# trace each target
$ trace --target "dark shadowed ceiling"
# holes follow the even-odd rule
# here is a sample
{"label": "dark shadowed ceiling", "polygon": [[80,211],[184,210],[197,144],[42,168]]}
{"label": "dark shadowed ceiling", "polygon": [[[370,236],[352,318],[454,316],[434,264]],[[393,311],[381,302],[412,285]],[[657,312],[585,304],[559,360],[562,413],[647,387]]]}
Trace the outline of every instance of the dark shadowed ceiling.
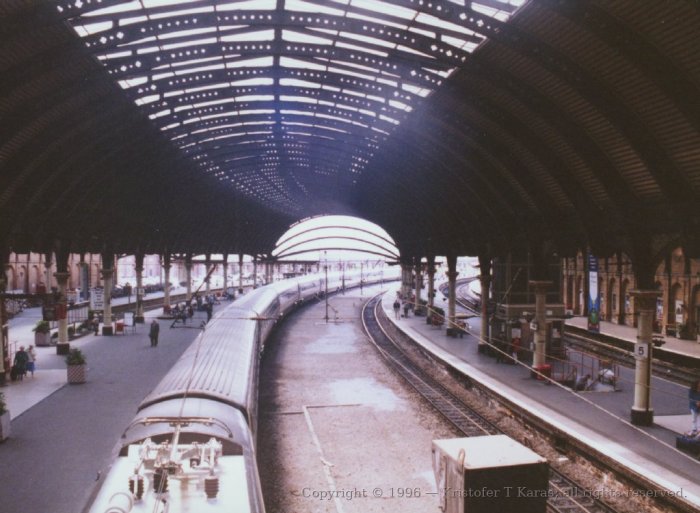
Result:
{"label": "dark shadowed ceiling", "polygon": [[316,214],[351,214],[373,221],[391,233],[403,255],[500,253],[515,247],[534,246],[565,254],[586,245],[601,255],[620,249],[630,253],[680,242],[697,253],[700,221],[700,3],[690,0],[619,0],[613,1],[523,0],[437,1],[315,0],[7,0],[0,3],[0,236],[13,250],[44,249],[61,239],[74,250],[171,251],[268,253],[291,222]]}

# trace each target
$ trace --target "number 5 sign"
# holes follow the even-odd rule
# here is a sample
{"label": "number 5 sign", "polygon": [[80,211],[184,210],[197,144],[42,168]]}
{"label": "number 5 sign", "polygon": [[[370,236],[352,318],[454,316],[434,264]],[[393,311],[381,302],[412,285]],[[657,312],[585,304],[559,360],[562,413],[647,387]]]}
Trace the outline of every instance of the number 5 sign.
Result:
{"label": "number 5 sign", "polygon": [[649,357],[649,344],[641,343],[636,343],[635,346],[635,357],[638,359],[648,359]]}

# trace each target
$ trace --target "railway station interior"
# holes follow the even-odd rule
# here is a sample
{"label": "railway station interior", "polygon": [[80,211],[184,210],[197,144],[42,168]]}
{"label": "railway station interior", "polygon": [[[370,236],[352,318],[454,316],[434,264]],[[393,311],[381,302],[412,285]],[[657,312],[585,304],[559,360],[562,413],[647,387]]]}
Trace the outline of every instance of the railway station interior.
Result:
{"label": "railway station interior", "polygon": [[[220,350],[217,334],[250,321],[252,350],[223,350],[209,370],[248,354],[251,364],[231,363],[230,384],[249,372],[255,381],[243,404],[222,392],[211,401],[237,410],[225,414],[229,438],[242,435],[236,454],[246,464],[221,463],[248,486],[242,497],[215,499],[219,484],[202,477],[207,511],[280,512],[468,511],[519,511],[700,512],[700,437],[697,433],[700,381],[700,2],[687,0],[8,0],[0,2],[0,363],[0,511],[17,512],[96,512],[129,451],[119,443],[153,429],[147,420],[134,430],[134,412],[159,411],[179,390],[185,361],[198,372],[197,343]],[[400,371],[372,330],[392,339],[429,376],[498,426],[483,433],[527,459],[531,477],[552,473],[583,479],[554,494],[559,477],[544,478],[550,493],[511,502],[467,494],[447,495],[455,465],[461,493],[469,486],[472,432],[446,414]],[[92,361],[86,384],[71,386],[65,365],[78,348]],[[153,511],[196,511],[172,487],[167,498],[160,489]],[[144,507],[136,480],[109,506],[125,512]],[[37,372],[16,376],[19,347],[34,346]],[[344,415],[357,415],[357,438],[380,440],[343,452],[354,438]],[[165,478],[149,464],[146,488],[165,488]],[[501,460],[501,479],[479,489],[519,482]],[[586,490],[575,505],[556,502],[573,491]],[[189,458],[186,467],[196,475],[200,458]],[[335,257],[354,246],[363,256]],[[403,478],[387,479],[382,462]],[[277,451],[286,481],[275,473]],[[182,396],[206,397],[206,387]],[[375,319],[364,322],[370,303]],[[94,445],[95,464],[85,446]]]}

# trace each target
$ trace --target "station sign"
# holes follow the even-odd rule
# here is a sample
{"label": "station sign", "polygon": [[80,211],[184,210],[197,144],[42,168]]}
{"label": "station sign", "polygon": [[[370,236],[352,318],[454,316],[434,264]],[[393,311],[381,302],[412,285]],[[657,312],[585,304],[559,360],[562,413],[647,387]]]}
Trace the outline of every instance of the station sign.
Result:
{"label": "station sign", "polygon": [[90,300],[90,307],[92,310],[103,311],[104,309],[104,287],[95,287],[91,289]]}
{"label": "station sign", "polygon": [[643,343],[635,343],[635,359],[646,360],[649,358],[649,344]]}

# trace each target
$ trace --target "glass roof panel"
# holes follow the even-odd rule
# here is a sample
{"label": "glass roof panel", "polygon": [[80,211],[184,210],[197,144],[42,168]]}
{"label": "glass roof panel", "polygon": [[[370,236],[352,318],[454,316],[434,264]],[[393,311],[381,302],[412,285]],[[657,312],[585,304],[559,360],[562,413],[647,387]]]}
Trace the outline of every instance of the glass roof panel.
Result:
{"label": "glass roof panel", "polygon": [[[49,0],[134,103],[202,171],[252,197],[295,215],[308,205],[308,191],[320,191],[332,198],[345,194],[348,183],[354,184],[383,142],[416,107],[468,60],[470,54],[487,38],[486,30],[496,29],[523,5],[526,0],[491,0],[432,2],[417,0],[102,0],[96,3],[71,0]],[[327,176],[332,182],[318,182]]]}

